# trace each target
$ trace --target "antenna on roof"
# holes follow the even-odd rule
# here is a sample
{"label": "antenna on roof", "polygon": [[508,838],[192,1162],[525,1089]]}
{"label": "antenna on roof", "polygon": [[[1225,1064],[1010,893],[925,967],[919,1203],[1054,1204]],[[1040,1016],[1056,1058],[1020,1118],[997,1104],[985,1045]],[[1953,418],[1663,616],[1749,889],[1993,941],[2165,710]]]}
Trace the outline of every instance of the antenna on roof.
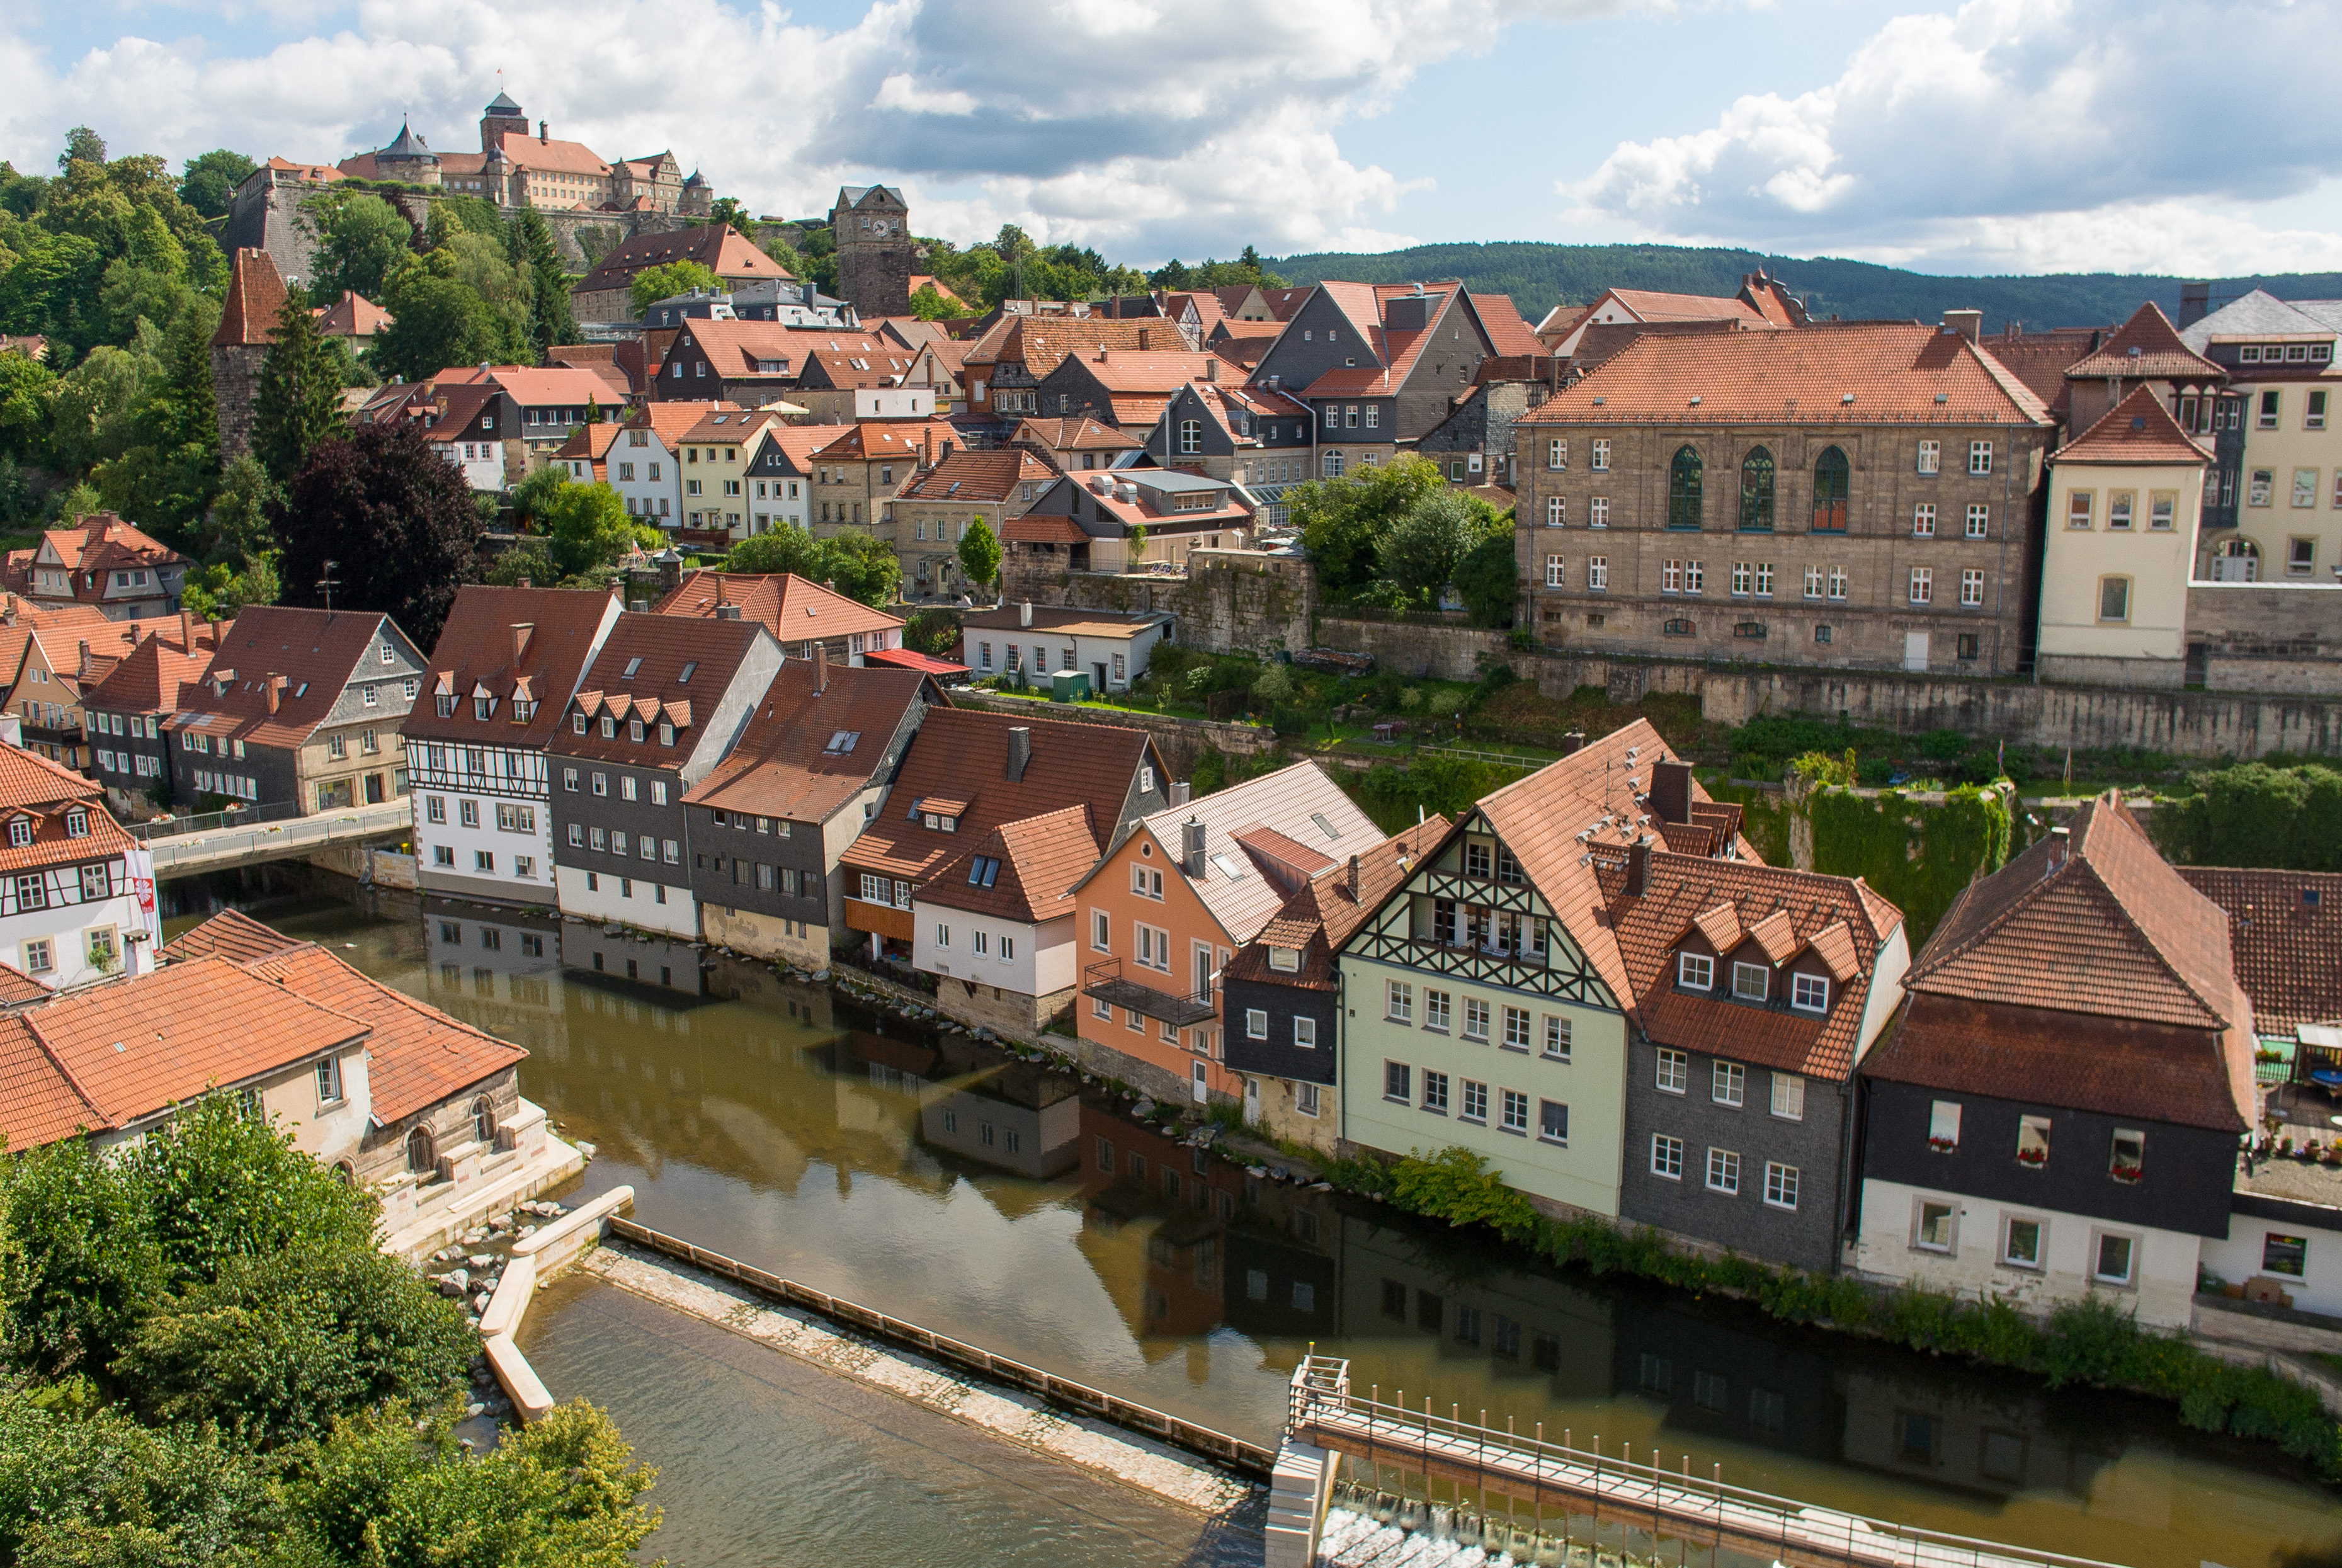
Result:
{"label": "antenna on roof", "polygon": [[324,594],[325,602],[325,609],[329,618],[332,613],[331,595],[334,588],[343,585],[335,579],[333,573],[338,563],[328,558],[324,564],[325,573],[316,585]]}

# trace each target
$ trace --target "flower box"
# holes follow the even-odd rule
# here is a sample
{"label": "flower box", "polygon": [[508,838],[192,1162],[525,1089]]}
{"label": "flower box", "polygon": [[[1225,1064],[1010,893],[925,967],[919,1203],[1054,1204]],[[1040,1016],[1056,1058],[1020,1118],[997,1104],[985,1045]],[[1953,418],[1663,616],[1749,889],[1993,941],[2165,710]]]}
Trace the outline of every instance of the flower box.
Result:
{"label": "flower box", "polygon": [[2136,1184],[2143,1179],[2143,1168],[2137,1165],[2115,1164],[2109,1169],[2114,1180],[2129,1184]]}
{"label": "flower box", "polygon": [[2031,1168],[2040,1168],[2046,1166],[2047,1156],[2047,1151],[2027,1149],[2019,1151],[2017,1157],[2019,1164]]}
{"label": "flower box", "polygon": [[1941,1154],[1949,1154],[1955,1152],[1957,1146],[1957,1139],[1930,1136],[1927,1141],[1927,1145],[1931,1152]]}

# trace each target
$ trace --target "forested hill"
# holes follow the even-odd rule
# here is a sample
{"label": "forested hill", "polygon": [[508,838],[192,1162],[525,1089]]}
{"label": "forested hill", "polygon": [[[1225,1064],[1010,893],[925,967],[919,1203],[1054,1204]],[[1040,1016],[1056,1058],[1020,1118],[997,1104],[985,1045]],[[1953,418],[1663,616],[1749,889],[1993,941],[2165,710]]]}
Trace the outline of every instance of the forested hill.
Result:
{"label": "forested hill", "polygon": [[[1969,277],[1933,275],[1852,260],[1778,256],[1746,250],[1637,245],[1436,244],[1376,255],[1328,253],[1291,256],[1265,264],[1296,285],[1333,278],[1386,284],[1460,276],[1472,292],[1507,293],[1532,325],[1556,303],[1588,304],[1608,286],[1717,295],[1735,293],[1744,274],[1762,267],[1777,277],[1817,316],[1937,320],[1946,308],[1981,308],[1987,331],[2014,319],[2030,327],[2117,324],[2150,298],[2176,315],[2182,279],[2172,275],[2091,274]],[[2212,289],[2215,305],[2259,286],[2282,298],[2342,298],[2342,274],[2325,273],[2217,280]]]}

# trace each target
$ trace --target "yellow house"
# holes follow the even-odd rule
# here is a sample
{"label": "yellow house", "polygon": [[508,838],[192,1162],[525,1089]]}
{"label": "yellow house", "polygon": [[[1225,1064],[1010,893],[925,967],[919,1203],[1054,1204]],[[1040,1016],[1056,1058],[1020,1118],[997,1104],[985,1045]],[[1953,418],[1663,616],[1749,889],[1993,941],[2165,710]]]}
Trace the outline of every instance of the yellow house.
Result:
{"label": "yellow house", "polygon": [[2043,678],[2120,685],[2179,687],[2185,682],[2188,600],[2206,472],[2213,454],[2183,432],[2150,386],[2142,386],[2050,457],[2050,506],[2042,579],[2037,655]]}

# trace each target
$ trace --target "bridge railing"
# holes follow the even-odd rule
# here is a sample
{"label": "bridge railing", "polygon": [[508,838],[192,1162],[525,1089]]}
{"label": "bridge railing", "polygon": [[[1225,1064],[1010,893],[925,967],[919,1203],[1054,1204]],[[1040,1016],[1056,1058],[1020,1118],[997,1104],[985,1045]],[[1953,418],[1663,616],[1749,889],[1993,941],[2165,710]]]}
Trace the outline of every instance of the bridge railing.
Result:
{"label": "bridge railing", "polygon": [[1367,1463],[1475,1468],[1491,1488],[1510,1492],[1534,1486],[1552,1500],[1589,1499],[1595,1513],[1661,1534],[1777,1543],[1778,1562],[1911,1565],[1915,1568],[2113,1568],[2093,1560],[1857,1515],[1723,1483],[1720,1464],[1712,1479],[1671,1470],[1656,1462],[1633,1462],[1630,1452],[1605,1454],[1597,1436],[1591,1450],[1545,1440],[1541,1423],[1534,1438],[1462,1418],[1458,1406],[1440,1416],[1427,1397],[1421,1411],[1355,1393],[1346,1360],[1312,1354],[1305,1358],[1289,1384],[1287,1432]]}
{"label": "bridge railing", "polygon": [[404,832],[412,819],[408,801],[399,801],[248,825],[238,820],[211,833],[186,834],[153,841],[154,862],[158,877],[185,873],[182,868],[209,870],[240,863],[255,864],[335,843],[373,838]]}
{"label": "bridge railing", "polygon": [[297,802],[281,802],[261,806],[166,817],[143,823],[124,824],[134,838],[148,842],[227,828],[250,826],[290,819],[300,814]]}

